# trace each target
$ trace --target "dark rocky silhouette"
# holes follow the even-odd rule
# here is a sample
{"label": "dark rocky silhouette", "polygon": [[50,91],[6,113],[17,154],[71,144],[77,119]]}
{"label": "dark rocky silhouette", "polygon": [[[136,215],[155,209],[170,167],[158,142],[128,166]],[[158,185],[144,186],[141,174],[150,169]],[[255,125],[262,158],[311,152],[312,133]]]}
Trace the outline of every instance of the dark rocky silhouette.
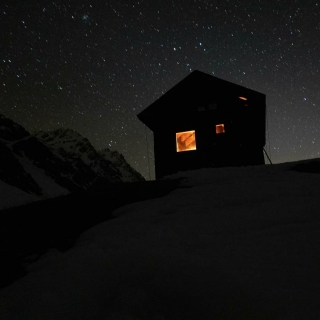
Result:
{"label": "dark rocky silhouette", "polygon": [[[143,177],[127,163],[122,155],[117,152],[106,149],[100,152],[96,151],[89,141],[73,130],[69,129],[60,129],[49,132],[39,132],[31,134],[18,124],[0,114],[0,180],[7,185],[17,188],[30,195],[30,200],[42,199],[88,189],[101,180],[113,183],[143,181]],[[0,209],[4,207],[0,204]]]}

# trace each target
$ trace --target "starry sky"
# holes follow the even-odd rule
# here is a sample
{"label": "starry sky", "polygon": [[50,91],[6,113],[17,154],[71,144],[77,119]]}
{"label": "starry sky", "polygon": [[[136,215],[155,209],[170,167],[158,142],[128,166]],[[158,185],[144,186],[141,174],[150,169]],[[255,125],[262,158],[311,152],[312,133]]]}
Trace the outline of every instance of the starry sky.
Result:
{"label": "starry sky", "polygon": [[120,151],[131,165],[147,178],[153,177],[153,151],[152,134],[135,116],[195,69],[263,93],[267,95],[268,132],[266,149],[274,163],[320,157],[320,72],[320,1],[304,0],[215,0],[131,0],[92,1],[70,0],[43,1],[5,0],[0,3],[0,43],[1,47],[0,76],[0,112],[22,125],[31,132],[37,130],[52,130],[62,127],[72,128],[89,139],[96,149],[108,147]]}

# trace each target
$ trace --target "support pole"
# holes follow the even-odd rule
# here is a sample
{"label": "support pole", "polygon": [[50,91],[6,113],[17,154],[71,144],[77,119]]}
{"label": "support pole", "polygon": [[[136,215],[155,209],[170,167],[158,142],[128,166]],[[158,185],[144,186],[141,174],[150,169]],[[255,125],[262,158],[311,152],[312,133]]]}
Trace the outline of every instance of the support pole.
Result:
{"label": "support pole", "polygon": [[273,164],[270,158],[264,148],[263,149],[263,150],[268,159],[271,165],[272,164]]}

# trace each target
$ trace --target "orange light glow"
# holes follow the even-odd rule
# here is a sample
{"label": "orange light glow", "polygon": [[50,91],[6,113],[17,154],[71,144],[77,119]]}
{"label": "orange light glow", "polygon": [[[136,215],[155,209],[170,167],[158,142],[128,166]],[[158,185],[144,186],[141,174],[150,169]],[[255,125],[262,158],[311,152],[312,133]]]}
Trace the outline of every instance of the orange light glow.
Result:
{"label": "orange light glow", "polygon": [[248,99],[244,97],[240,96],[239,99],[247,101]]}
{"label": "orange light glow", "polygon": [[217,125],[216,126],[216,134],[226,133],[225,132],[224,124],[219,124]]}
{"label": "orange light glow", "polygon": [[176,144],[177,152],[188,151],[192,150],[196,150],[196,143],[195,132],[193,129],[192,131],[182,132],[180,132],[176,133]]}

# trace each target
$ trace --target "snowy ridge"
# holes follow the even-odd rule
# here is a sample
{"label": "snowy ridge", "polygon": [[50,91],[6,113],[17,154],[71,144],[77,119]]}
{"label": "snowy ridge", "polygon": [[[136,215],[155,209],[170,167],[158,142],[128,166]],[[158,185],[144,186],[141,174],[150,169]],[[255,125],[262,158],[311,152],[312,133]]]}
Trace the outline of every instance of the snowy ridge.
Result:
{"label": "snowy ridge", "polygon": [[54,150],[54,151],[60,158],[64,160],[67,158],[74,161],[75,160],[80,159],[88,166],[92,165],[97,155],[96,151],[88,140],[75,131],[71,129],[60,128],[60,129],[48,132],[43,131],[35,132],[34,134],[36,137]]}
{"label": "snowy ridge", "polygon": [[0,310],[3,310],[1,319],[112,319],[192,319],[318,319],[320,313],[319,294],[320,290],[319,253],[320,226],[319,219],[320,196],[320,175],[316,173],[320,166],[320,160],[279,165],[236,168],[205,169],[179,173],[166,179],[183,178],[182,186],[166,196],[125,206],[114,212],[115,218],[92,228],[84,233],[73,248],[65,253],[51,252],[30,266],[30,274],[0,292]]}
{"label": "snowy ridge", "polygon": [[[135,171],[130,169],[130,165],[124,161],[121,165],[121,170],[118,169],[116,164],[105,158],[96,151],[88,140],[76,132],[70,129],[60,129],[50,132],[38,132],[32,135],[21,126],[0,114],[0,152],[1,156],[0,171],[0,181],[16,188],[21,189],[24,193],[31,194],[31,197],[22,196],[22,198],[12,201],[11,206],[15,206],[30,202],[25,199],[43,199],[66,194],[71,192],[89,189],[96,183],[101,181],[109,183],[135,181],[140,181],[145,180]],[[9,202],[0,199],[0,210],[6,208],[10,207]]]}
{"label": "snowy ridge", "polygon": [[97,176],[107,179],[112,182],[125,182],[144,181],[145,179],[127,163],[122,154],[117,151],[111,151],[107,148],[97,152],[88,140],[75,131],[70,129],[60,129],[50,132],[44,132],[42,131],[35,133],[36,137],[51,148],[61,159],[66,160],[71,163],[77,168],[80,159],[86,166],[94,171]]}
{"label": "snowy ridge", "polygon": [[58,129],[58,130],[47,132],[40,131],[35,133],[35,136],[41,141],[51,148],[54,153],[63,160],[68,162],[77,170],[81,170],[82,172],[86,172],[96,178],[99,177],[106,178],[111,182],[122,182],[121,174],[115,166],[111,162],[106,160],[101,157],[88,140],[75,131],[70,129]]}
{"label": "snowy ridge", "polygon": [[145,181],[143,180],[145,180],[140,173],[139,173],[129,165],[122,154],[115,150],[111,150],[107,148],[104,149],[99,151],[99,154],[104,158],[112,162],[118,169],[120,171],[123,178],[125,182]]}
{"label": "snowy ridge", "polygon": [[[40,200],[49,197],[61,195],[68,193],[69,191],[55,181],[46,169],[45,161],[41,166],[41,155],[48,156],[47,152],[47,148],[21,126],[0,114],[0,150],[1,154],[0,177],[3,192],[0,203],[0,210],[14,206],[25,204],[36,200]],[[48,158],[49,161],[53,161],[56,159]],[[16,188],[21,189],[20,193]],[[10,196],[10,189],[12,193]]]}

